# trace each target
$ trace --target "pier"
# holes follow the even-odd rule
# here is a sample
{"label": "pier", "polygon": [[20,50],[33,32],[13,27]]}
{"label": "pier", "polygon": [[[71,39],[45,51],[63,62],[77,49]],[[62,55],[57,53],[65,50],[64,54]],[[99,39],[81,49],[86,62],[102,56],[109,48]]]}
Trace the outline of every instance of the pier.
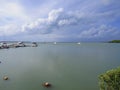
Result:
{"label": "pier", "polygon": [[0,45],[0,49],[6,49],[13,48],[26,47],[37,47],[39,45],[35,42],[29,43],[19,42],[15,43],[11,43],[1,42]]}

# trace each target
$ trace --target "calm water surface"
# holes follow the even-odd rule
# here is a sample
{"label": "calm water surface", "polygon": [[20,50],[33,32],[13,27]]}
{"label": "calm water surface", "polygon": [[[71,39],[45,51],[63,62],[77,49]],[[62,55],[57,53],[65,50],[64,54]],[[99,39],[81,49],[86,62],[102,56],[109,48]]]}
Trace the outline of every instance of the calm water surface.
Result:
{"label": "calm water surface", "polygon": [[[54,45],[50,43],[48,44],[41,44],[37,47],[14,48],[8,49],[4,49],[0,50],[0,62],[1,60],[0,67],[0,90],[99,90],[98,81],[98,75],[105,72],[107,70],[120,66],[120,44],[100,43],[82,43],[79,45],[75,43],[58,43]],[[47,81],[54,85],[50,88],[43,88],[42,83]],[[8,76],[9,80],[5,81],[3,80],[3,76]]]}

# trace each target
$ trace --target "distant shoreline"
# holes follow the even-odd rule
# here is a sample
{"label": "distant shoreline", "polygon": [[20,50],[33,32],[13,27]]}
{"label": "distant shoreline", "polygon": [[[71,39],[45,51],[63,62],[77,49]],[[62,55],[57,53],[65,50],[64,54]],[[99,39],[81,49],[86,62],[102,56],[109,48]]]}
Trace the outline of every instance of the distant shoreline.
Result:
{"label": "distant shoreline", "polygon": [[67,42],[63,41],[0,41],[0,43],[4,42],[5,43],[15,43],[19,42],[28,43],[36,42],[39,43],[51,43],[55,42],[60,43],[79,43],[77,42],[84,43],[120,43],[120,40],[112,40],[110,41],[65,41]]}
{"label": "distant shoreline", "polygon": [[113,41],[109,41],[108,43],[120,43],[120,40],[111,40]]}

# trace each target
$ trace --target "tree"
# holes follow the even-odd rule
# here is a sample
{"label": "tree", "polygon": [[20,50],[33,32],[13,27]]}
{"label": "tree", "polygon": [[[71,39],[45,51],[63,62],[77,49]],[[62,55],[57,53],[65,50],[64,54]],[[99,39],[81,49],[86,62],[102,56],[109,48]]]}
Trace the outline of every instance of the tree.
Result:
{"label": "tree", "polygon": [[99,80],[100,90],[120,90],[120,67],[118,67],[118,68],[110,70],[100,75],[99,76]]}
{"label": "tree", "polygon": [[109,43],[120,43],[120,40],[111,40],[113,41],[109,41]]}

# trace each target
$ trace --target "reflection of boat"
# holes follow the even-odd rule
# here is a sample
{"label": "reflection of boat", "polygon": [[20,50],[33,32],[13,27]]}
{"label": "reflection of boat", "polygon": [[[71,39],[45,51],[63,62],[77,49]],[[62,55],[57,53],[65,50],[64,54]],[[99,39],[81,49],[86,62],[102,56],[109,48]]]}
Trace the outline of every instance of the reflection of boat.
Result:
{"label": "reflection of boat", "polygon": [[76,43],[79,44],[80,44],[80,42]]}

